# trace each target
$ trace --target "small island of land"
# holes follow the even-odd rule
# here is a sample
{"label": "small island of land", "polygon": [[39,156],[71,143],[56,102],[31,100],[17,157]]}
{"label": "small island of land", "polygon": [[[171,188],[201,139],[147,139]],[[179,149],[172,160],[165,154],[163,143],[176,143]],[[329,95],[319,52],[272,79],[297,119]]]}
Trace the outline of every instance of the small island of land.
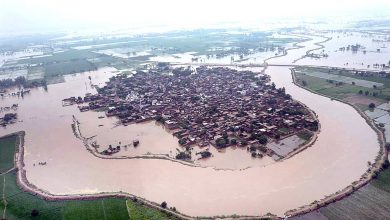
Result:
{"label": "small island of land", "polygon": [[[231,68],[202,66],[195,69],[188,67],[175,68],[165,63],[159,63],[156,67],[147,71],[139,71],[133,75],[122,74],[112,77],[104,87],[97,89],[98,93],[94,95],[88,94],[84,97],[72,97],[63,100],[65,105],[78,104],[80,111],[105,111],[106,116],[110,117],[114,116],[118,117],[123,125],[154,120],[163,124],[177,138],[180,145],[186,149],[178,152],[175,159],[190,160],[192,146],[206,147],[211,145],[219,149],[234,146],[246,147],[252,157],[261,157],[267,155],[279,160],[300,147],[287,144],[266,144],[270,142],[279,142],[286,138],[295,139],[297,136],[307,142],[311,140],[319,127],[318,121],[313,113],[302,104],[292,99],[290,95],[286,94],[284,88],[277,89],[274,84],[270,82],[270,77],[262,73],[257,73],[250,71],[239,71]],[[105,155],[110,155],[119,151],[121,147],[116,147],[114,151],[109,148],[101,153]],[[210,152],[205,151],[201,153],[202,158],[211,156]],[[305,144],[299,141],[301,147]]]}

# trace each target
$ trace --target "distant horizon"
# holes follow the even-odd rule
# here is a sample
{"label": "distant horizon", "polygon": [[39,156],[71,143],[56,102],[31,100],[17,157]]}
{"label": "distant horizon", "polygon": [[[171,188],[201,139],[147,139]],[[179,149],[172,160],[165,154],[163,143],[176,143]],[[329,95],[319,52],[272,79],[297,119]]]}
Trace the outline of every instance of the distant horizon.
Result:
{"label": "distant horizon", "polygon": [[249,0],[243,0],[238,3],[217,1],[209,2],[201,0],[195,2],[191,1],[168,0],[163,2],[152,0],[129,2],[119,0],[103,1],[96,2],[92,1],[67,1],[63,0],[55,1],[39,0],[35,1],[19,0],[4,0],[0,9],[0,36],[7,35],[17,35],[29,33],[41,33],[89,31],[93,30],[97,32],[130,29],[145,29],[149,27],[161,27],[171,29],[194,29],[225,26],[231,25],[244,28],[253,27],[259,28],[280,21],[288,21],[287,26],[293,21],[307,22],[311,20],[331,20],[341,23],[347,24],[352,20],[374,18],[390,18],[390,1],[380,0],[375,0],[368,2],[363,0],[329,1],[324,6],[320,1],[299,0],[293,1],[275,0],[267,3]]}

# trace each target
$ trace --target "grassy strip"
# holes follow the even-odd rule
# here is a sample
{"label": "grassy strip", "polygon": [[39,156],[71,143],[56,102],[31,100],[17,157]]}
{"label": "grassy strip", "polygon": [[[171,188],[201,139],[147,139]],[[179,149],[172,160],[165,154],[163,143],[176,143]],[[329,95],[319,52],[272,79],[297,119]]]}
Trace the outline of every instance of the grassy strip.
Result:
{"label": "grassy strip", "polygon": [[[378,179],[372,182],[372,185],[382,190],[386,191],[390,193],[390,169],[387,169],[381,172],[380,173]],[[390,215],[390,210],[389,212],[389,217]],[[389,199],[390,201],[390,196]]]}
{"label": "grassy strip", "polygon": [[139,202],[134,202],[130,200],[127,201],[127,206],[129,213],[130,219],[145,220],[151,220],[176,219],[178,219],[173,216],[163,212],[149,208],[143,205]]}

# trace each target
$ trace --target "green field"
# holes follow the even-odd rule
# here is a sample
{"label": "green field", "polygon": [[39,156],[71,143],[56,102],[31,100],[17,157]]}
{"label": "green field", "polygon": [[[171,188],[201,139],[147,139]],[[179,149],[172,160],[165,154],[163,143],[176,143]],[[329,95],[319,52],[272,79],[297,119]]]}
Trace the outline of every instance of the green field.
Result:
{"label": "green field", "polygon": [[[369,93],[368,97],[371,97],[376,99],[380,99],[384,101],[384,102],[390,100],[390,87],[386,87],[386,83],[383,88],[369,88],[348,84],[336,85],[336,82],[331,83],[325,79],[320,78],[311,76],[301,73],[295,73],[297,79],[297,83],[319,93],[333,97],[342,99],[347,97],[351,95],[357,95],[361,89],[363,92],[368,91]],[[374,97],[373,94],[374,92],[378,94]],[[304,80],[306,85],[303,85]]]}
{"label": "green field", "polygon": [[[297,83],[310,89],[323,94],[333,97],[342,99],[352,95],[358,94],[360,90],[364,93],[367,91],[369,93],[367,96],[375,99],[379,99],[385,102],[390,101],[390,79],[386,78],[370,76],[371,77],[365,77],[353,75],[344,70],[334,70],[315,68],[297,68],[295,69],[300,72],[295,72],[297,79]],[[384,85],[376,88],[369,88],[361,86],[353,85],[350,83],[344,83],[337,85],[337,81],[331,82],[329,80],[318,77],[315,76],[317,72],[319,76],[326,72],[326,73],[330,75],[341,76],[370,82],[381,83]],[[307,83],[303,83],[304,80]],[[376,94],[374,97],[374,92]]]}
{"label": "green field", "polygon": [[16,144],[16,138],[13,136],[8,137],[3,139],[2,140],[0,144],[0,173],[2,173],[10,169],[14,166],[14,159]]}
{"label": "green field", "polygon": [[320,209],[320,212],[329,219],[335,220],[352,219],[388,219],[390,215],[390,193],[375,187],[377,181],[374,181],[373,183],[363,187],[348,197],[335,203],[331,204],[326,207]]}
{"label": "green field", "polygon": [[27,64],[25,63],[32,64],[40,64],[40,63],[44,64],[53,63],[66,62],[84,59],[95,58],[104,55],[97,54],[87,50],[76,50],[70,49],[72,50],[65,51],[63,52],[53,53],[52,56],[39,57],[27,59],[22,59],[18,61],[18,63]]}
{"label": "green field", "polygon": [[390,192],[390,169],[386,169],[386,170],[381,172],[378,179],[372,183],[374,186],[380,189],[388,192],[389,194]]}
{"label": "green field", "polygon": [[313,212],[300,216],[291,218],[295,220],[310,220],[308,219],[333,220],[382,220],[389,219],[390,213],[390,169],[386,169],[380,173],[379,177],[367,185],[362,187],[351,195],[341,200],[319,209],[319,211]]}
{"label": "green field", "polygon": [[[82,201],[47,201],[21,190],[16,183],[16,170],[9,173],[0,175],[0,219],[4,218],[8,220],[30,219],[33,220],[57,220],[61,219],[68,220],[112,220],[165,219],[174,219],[166,214],[157,210],[152,209],[141,204],[141,202],[134,202],[130,200],[111,198]],[[5,160],[9,161],[11,157],[11,167],[13,163],[13,158],[16,140],[16,136],[0,139],[0,145],[2,149],[5,145],[9,150],[0,152],[0,161],[2,165]],[[34,209],[38,211],[38,216],[32,217],[32,211]],[[126,204],[128,205],[129,209],[127,208]],[[8,155],[6,158],[4,155]]]}
{"label": "green field", "polygon": [[[351,104],[355,104],[360,110],[364,111],[369,109],[368,104],[372,102],[378,105],[382,103],[388,102],[390,99],[390,87],[382,87],[377,89],[373,88],[369,88],[348,84],[337,85],[335,82],[331,83],[325,79],[320,78],[311,76],[301,73],[295,73],[296,78],[296,82],[300,85],[318,93],[331,97],[342,99],[349,102],[348,98],[353,97],[356,102]],[[366,104],[360,103],[359,99],[366,101],[361,101]],[[361,90],[362,94],[359,93]],[[365,93],[369,93],[366,95]]]}
{"label": "green field", "polygon": [[168,214],[146,207],[138,203],[131,202],[130,199],[127,204],[128,209],[130,214],[130,219],[145,220],[156,220],[173,219],[177,219]]}
{"label": "green field", "polygon": [[77,60],[73,61],[48,64],[44,66],[45,72],[45,77],[50,77],[76,73],[88,71],[92,71],[97,69],[95,65],[88,61],[84,60]]}

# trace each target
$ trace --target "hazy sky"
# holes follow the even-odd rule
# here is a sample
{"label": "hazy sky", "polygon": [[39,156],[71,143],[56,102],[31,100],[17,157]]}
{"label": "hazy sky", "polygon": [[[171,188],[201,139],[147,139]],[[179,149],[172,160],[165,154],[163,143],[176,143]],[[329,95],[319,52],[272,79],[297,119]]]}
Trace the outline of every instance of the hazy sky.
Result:
{"label": "hazy sky", "polygon": [[274,19],[284,17],[291,17],[295,18],[321,16],[336,16],[353,15],[363,17],[379,15],[390,16],[390,0],[271,0],[267,1],[257,0],[237,0],[233,1],[227,0],[151,0],[74,0],[1,0],[0,9],[0,33],[8,33],[64,29],[75,30],[90,28],[108,28],[131,27],[145,25],[165,25],[181,27],[199,26],[221,22],[239,22],[243,24],[247,22],[267,22]]}

